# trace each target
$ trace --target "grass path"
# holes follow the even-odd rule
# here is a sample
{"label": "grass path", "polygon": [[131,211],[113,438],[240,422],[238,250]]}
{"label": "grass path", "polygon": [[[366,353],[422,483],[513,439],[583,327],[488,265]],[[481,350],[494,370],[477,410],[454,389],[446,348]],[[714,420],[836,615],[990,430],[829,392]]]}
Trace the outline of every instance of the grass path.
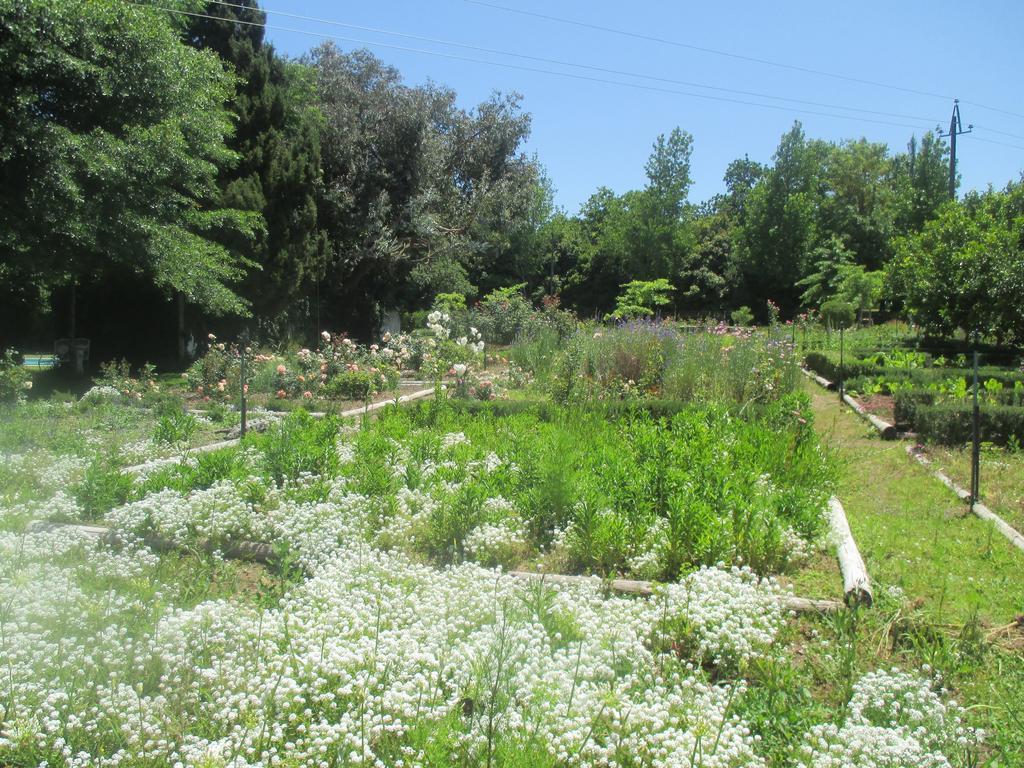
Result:
{"label": "grass path", "polygon": [[[898,585],[932,622],[960,624],[976,615],[983,627],[1002,626],[1024,611],[1024,558],[989,524],[969,514],[965,506],[921,466],[907,457],[903,441],[882,442],[872,429],[847,408],[841,408],[836,396],[807,382],[815,416],[815,425],[826,447],[837,457],[840,468],[837,491],[877,593]],[[838,571],[834,559],[823,558],[793,578],[797,593],[809,596],[835,596]]]}

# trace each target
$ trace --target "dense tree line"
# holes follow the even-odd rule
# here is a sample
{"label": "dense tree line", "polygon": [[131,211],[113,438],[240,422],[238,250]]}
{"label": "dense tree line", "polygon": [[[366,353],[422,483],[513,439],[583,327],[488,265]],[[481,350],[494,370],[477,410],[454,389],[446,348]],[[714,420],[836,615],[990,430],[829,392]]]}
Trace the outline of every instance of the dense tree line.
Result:
{"label": "dense tree line", "polygon": [[322,44],[297,61],[283,57],[263,38],[264,15],[253,0],[230,5],[182,0],[146,7],[117,0],[0,0],[0,312],[8,340],[75,333],[116,339],[143,338],[199,335],[213,323],[236,330],[246,326],[277,337],[309,337],[325,326],[369,334],[385,312],[427,308],[441,292],[476,300],[499,288],[520,284],[528,297],[559,296],[563,305],[589,317],[609,314],[627,282],[667,280],[667,313],[719,316],[746,305],[763,318],[771,300],[786,318],[843,293],[865,310],[877,300],[884,273],[887,301],[936,332],[967,331],[1019,340],[1020,267],[1024,228],[1020,186],[947,200],[948,149],[933,133],[912,139],[901,153],[863,139],[835,143],[807,138],[798,122],[783,136],[769,164],[738,158],[724,170],[725,192],[699,204],[689,200],[692,136],[677,127],[654,139],[643,188],[619,193],[600,187],[575,214],[558,209],[540,163],[522,151],[531,123],[516,94],[496,94],[471,110],[461,107],[450,88],[406,85],[398,72],[369,53]]}

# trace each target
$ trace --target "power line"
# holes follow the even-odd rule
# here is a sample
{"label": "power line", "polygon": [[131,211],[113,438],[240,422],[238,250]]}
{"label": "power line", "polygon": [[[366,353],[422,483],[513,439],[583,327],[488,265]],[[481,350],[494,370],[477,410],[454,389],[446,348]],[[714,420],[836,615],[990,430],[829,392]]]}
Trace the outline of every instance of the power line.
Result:
{"label": "power line", "polygon": [[[712,85],[623,70],[616,69],[486,47],[426,36],[285,12],[263,7],[260,12],[305,21],[432,43],[492,54],[604,73],[740,95],[818,107],[926,122],[935,122],[930,119],[919,116],[853,107]],[[212,4],[246,10],[254,10],[250,7],[224,0],[206,0]]]}
{"label": "power line", "polygon": [[962,100],[964,104],[1014,117],[1021,119],[1024,119],[1024,114],[1003,109],[968,100]]}
{"label": "power line", "polygon": [[124,0],[127,4],[142,8],[199,18],[313,36],[319,38],[439,57],[465,62],[506,68],[616,86],[625,88],[756,107],[794,114],[812,115],[859,122],[867,122],[916,130],[929,130],[925,126],[820,111],[754,102],[745,100],[626,82],[501,62],[490,61],[448,53],[323,33],[300,29],[247,21],[236,19],[232,20],[210,15]]}
{"label": "power line", "polygon": [[[502,5],[484,0],[463,0],[467,3],[493,9],[604,32],[617,35],[744,61],[825,77],[924,96],[949,100],[951,96],[944,94],[865,79],[798,65],[790,64],[728,51],[700,46],[650,35],[542,13]],[[1024,114],[1018,113],[972,101],[964,100],[965,104],[1024,119]]]}
{"label": "power line", "polygon": [[990,144],[1002,146],[1019,150],[1024,151],[1024,146],[1012,144],[1000,141],[973,136],[973,141],[978,141]]}
{"label": "power line", "polygon": [[1021,139],[1024,140],[1024,135],[1016,134],[983,126],[974,125],[975,130],[982,130],[990,133],[994,133],[1013,138]]}
{"label": "power line", "polygon": [[659,37],[541,13],[501,5],[483,0],[464,0],[464,2],[512,13],[530,16],[560,23],[582,27],[618,35],[740,60],[770,66],[853,82],[891,89],[919,95],[945,99],[951,98],[943,94],[898,86],[839,74],[802,66],[784,63],[723,50],[704,47]]}

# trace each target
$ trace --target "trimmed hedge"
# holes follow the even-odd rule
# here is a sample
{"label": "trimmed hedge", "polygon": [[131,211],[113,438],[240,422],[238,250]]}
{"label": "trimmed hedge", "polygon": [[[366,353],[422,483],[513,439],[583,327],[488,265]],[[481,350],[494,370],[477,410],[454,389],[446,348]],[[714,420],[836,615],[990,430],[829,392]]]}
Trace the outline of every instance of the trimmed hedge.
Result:
{"label": "trimmed hedge", "polygon": [[[838,354],[834,358],[828,354],[820,352],[810,352],[805,355],[804,366],[831,381],[839,381],[839,365]],[[870,360],[856,359],[846,359],[843,367],[846,380],[864,376],[876,376],[885,370]]]}
{"label": "trimmed hedge", "polygon": [[[919,437],[928,442],[955,446],[970,442],[972,438],[972,404],[954,403],[927,405],[919,404],[914,411],[914,427]],[[1024,407],[1002,406],[981,406],[980,411],[980,436],[982,441],[1005,446],[1012,441],[1024,441]]]}
{"label": "trimmed hedge", "polygon": [[[914,368],[884,367],[876,364],[872,358],[846,360],[844,366],[847,389],[863,389],[865,384],[875,383],[880,377],[886,382],[909,382],[918,388],[960,377],[970,386],[973,379],[973,368],[930,367]],[[838,356],[812,351],[804,357],[804,366],[831,381],[839,381],[839,367]],[[978,370],[979,381],[983,383],[992,378],[1011,389],[1016,381],[1024,382],[1024,372],[995,366],[980,366]]]}

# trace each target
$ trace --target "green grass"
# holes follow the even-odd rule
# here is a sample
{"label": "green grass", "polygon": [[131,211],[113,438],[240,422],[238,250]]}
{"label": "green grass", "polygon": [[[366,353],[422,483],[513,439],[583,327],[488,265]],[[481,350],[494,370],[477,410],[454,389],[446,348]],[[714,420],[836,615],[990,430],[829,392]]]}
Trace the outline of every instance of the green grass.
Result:
{"label": "green grass", "polygon": [[[987,449],[983,448],[980,459],[980,490],[982,501],[1017,530],[1024,532],[1024,451],[1018,450],[1013,451],[995,447]],[[927,445],[927,454],[937,468],[942,470],[963,488],[970,488],[970,449]]]}
{"label": "green grass", "polygon": [[[825,446],[839,464],[837,491],[875,587],[875,606],[829,619],[801,618],[794,644],[803,646],[798,677],[809,683],[815,699],[840,707],[846,684],[864,670],[887,666],[916,667],[927,665],[940,672],[957,699],[968,706],[974,725],[987,729],[988,739],[980,764],[995,767],[1024,765],[1024,626],[1017,624],[1024,609],[1024,554],[1012,547],[993,527],[968,513],[966,507],[927,470],[909,457],[902,442],[883,442],[849,409],[839,407],[836,396],[808,383],[816,425]],[[835,597],[840,588],[836,560],[830,553],[792,577],[797,595]]]}
{"label": "green grass", "polygon": [[[987,523],[969,514],[966,506],[926,470],[907,456],[903,442],[884,442],[874,436],[872,429],[846,408],[840,409],[836,396],[815,387],[811,391],[815,423],[826,446],[840,463],[837,494],[844,506],[853,532],[877,591],[895,585],[920,602],[920,608],[935,622],[960,623],[975,615],[987,626],[1002,625],[1024,610],[1024,557]],[[796,585],[810,595],[831,589],[834,572],[822,573],[812,569],[796,577]]]}

